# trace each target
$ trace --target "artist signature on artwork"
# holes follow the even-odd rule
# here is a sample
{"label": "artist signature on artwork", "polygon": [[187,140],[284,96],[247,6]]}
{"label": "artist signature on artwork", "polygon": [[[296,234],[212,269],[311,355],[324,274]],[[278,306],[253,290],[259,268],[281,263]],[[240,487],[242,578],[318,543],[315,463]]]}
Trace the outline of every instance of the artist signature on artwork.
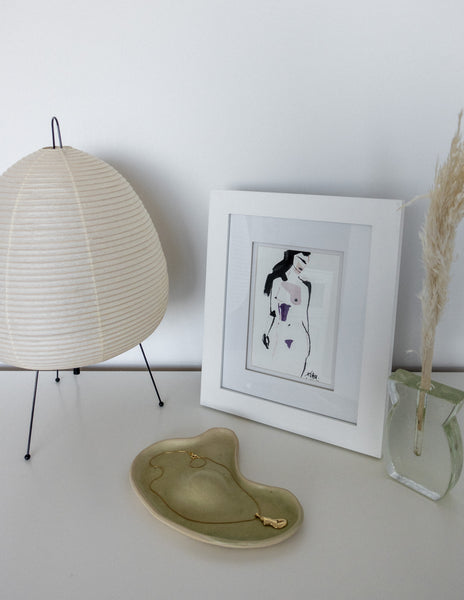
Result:
{"label": "artist signature on artwork", "polygon": [[319,378],[318,374],[313,371],[309,371],[311,372],[307,372],[304,377],[308,379],[314,380],[318,380]]}

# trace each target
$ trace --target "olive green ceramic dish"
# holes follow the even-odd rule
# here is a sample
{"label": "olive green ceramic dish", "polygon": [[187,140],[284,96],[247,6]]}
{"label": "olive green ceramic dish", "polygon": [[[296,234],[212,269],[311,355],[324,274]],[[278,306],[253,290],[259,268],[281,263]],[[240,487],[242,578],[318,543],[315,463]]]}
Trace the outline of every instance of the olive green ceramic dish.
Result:
{"label": "olive green ceramic dish", "polygon": [[142,501],[157,518],[182,533],[201,541],[222,546],[250,548],[269,546],[285,540],[296,532],[303,520],[303,510],[295,496],[287,490],[249,481],[240,473],[237,462],[238,440],[234,432],[223,428],[213,428],[196,437],[159,441],[144,450],[134,459],[131,470],[131,481],[136,492]]}

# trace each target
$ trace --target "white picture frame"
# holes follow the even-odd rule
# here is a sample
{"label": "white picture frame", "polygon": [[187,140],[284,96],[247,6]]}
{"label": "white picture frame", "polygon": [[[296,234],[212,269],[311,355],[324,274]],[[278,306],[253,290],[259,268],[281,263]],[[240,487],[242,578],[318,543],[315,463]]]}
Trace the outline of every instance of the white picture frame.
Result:
{"label": "white picture frame", "polygon": [[396,200],[239,191],[214,191],[211,195],[209,220],[201,397],[201,404],[312,438],[376,457],[381,457],[386,398],[386,384],[391,368],[403,219],[402,201]]}

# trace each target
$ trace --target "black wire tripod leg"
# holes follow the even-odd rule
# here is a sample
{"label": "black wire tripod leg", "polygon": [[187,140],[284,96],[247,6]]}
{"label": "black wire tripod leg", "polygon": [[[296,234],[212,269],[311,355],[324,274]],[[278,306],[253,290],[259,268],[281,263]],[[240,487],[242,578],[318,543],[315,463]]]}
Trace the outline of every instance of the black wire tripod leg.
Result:
{"label": "black wire tripod leg", "polygon": [[28,438],[27,449],[26,453],[24,457],[25,460],[30,460],[31,457],[30,452],[31,442],[33,423],[37,393],[39,373],[39,371],[36,371],[34,390],[30,421],[29,431]]}
{"label": "black wire tripod leg", "polygon": [[142,345],[140,342],[139,346],[141,350],[146,366],[152,382],[158,399],[159,405],[160,407],[164,406],[164,402],[161,399],[152,373],[147,359]]}

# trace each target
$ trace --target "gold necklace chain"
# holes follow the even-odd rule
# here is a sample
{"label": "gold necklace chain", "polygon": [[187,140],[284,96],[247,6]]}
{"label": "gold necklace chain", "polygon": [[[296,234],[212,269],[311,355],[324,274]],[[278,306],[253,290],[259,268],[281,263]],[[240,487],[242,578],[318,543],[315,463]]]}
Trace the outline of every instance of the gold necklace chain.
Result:
{"label": "gold necklace chain", "polygon": [[[150,481],[150,490],[174,513],[178,516],[184,519],[195,523],[217,525],[230,525],[255,521],[257,518],[265,526],[270,526],[276,529],[284,528],[288,523],[286,519],[280,518],[271,518],[262,515],[260,506],[258,502],[235,478],[231,470],[225,465],[209,457],[196,454],[188,450],[175,450],[171,451],[164,451],[152,457],[149,463],[152,468],[159,470],[159,475]],[[255,505],[257,509],[253,517],[247,519],[228,521],[207,521],[195,519],[187,516],[181,513],[171,506],[167,501],[153,486],[154,482],[158,481],[164,474],[164,470],[162,466],[152,463],[162,455],[173,454],[180,454],[184,454],[192,458],[188,468],[202,468],[206,465],[208,461],[217,465],[225,469],[229,474],[232,480],[252,501]],[[197,461],[201,461],[199,465]]]}

